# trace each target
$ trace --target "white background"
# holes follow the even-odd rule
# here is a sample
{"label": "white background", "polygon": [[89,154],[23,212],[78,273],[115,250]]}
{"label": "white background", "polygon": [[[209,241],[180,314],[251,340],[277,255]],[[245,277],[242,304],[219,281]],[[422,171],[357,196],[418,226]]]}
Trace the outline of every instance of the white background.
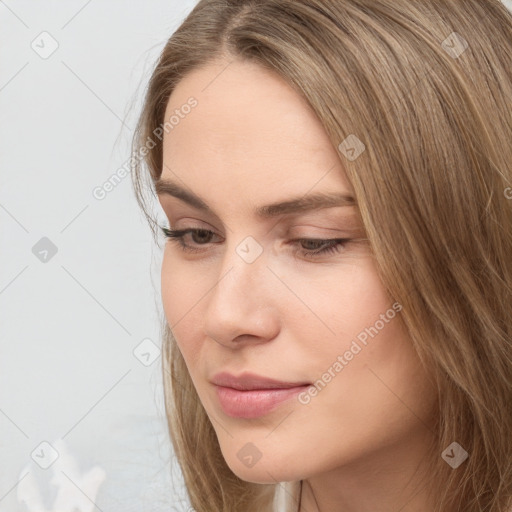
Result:
{"label": "white background", "polygon": [[[167,437],[163,411],[159,354],[161,310],[160,285],[161,248],[155,246],[136,203],[128,176],[101,201],[92,196],[93,189],[103,184],[130,156],[129,144],[147,79],[164,43],[194,5],[192,0],[154,0],[145,3],[123,0],[82,0],[54,1],[0,0],[0,461],[0,512],[105,512],[184,511],[189,509]],[[33,247],[46,236],[58,251],[45,262],[33,253]],[[40,35],[45,30],[59,44],[56,52],[44,59],[30,45],[36,45],[40,52],[51,49],[52,40]],[[50,462],[53,453],[60,455],[47,470],[40,466]],[[149,353],[140,361],[134,353]]]}
{"label": "white background", "polygon": [[[188,509],[178,501],[186,495],[179,482],[170,481],[171,448],[165,431],[159,356],[147,367],[132,352],[146,338],[156,345],[142,361],[158,356],[160,341],[160,277],[161,249],[155,245],[137,205],[129,175],[101,201],[93,198],[92,189],[103,184],[130,157],[130,140],[150,72],[165,42],[196,2],[179,0],[132,2],[116,0],[30,1],[8,0],[0,3],[0,466],[0,511],[116,512],[174,510]],[[59,458],[47,470],[40,467],[30,456],[43,440],[59,452]],[[57,247],[57,253],[45,263],[33,254],[32,247],[45,236]],[[58,42],[58,49],[45,60],[31,48],[32,40],[48,49],[51,41],[37,37],[45,30]],[[51,460],[52,449],[43,444],[33,456],[38,461]],[[23,496],[31,505],[21,503]]]}

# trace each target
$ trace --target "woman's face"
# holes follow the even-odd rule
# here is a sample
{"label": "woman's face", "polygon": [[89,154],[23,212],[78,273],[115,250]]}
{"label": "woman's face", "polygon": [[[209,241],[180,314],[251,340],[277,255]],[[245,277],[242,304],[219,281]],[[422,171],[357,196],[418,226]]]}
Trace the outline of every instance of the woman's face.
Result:
{"label": "woman's face", "polygon": [[318,119],[302,98],[279,77],[251,63],[216,62],[194,71],[181,81],[169,99],[165,119],[175,115],[164,136],[164,160],[159,199],[173,230],[200,230],[166,242],[162,268],[162,296],[165,313],[198,394],[216,432],[223,455],[232,471],[245,480],[262,483],[298,480],[394,452],[418,449],[433,406],[433,393],[399,318],[401,306],[389,297],[380,280],[356,205],[349,200],[354,192],[344,172],[344,156],[333,147]]}

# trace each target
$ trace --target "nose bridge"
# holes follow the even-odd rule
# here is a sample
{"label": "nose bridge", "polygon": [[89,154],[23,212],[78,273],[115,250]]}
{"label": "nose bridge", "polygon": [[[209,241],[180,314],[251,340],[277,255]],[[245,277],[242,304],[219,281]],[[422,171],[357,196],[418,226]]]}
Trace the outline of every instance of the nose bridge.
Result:
{"label": "nose bridge", "polygon": [[217,282],[210,293],[205,320],[205,330],[207,335],[226,344],[241,335],[251,335],[259,338],[272,337],[276,327],[276,320],[273,315],[271,307],[270,287],[266,284],[271,275],[266,266],[266,258],[262,245],[252,237],[247,237],[239,243],[226,247]]}
{"label": "nose bridge", "polygon": [[264,276],[266,268],[266,260],[263,247],[258,241],[251,236],[247,236],[241,241],[236,244],[226,247],[220,274],[219,275],[220,280],[215,288],[214,293],[229,302],[230,298],[235,300],[248,298],[248,294],[251,289],[255,293],[260,292],[264,284]]}

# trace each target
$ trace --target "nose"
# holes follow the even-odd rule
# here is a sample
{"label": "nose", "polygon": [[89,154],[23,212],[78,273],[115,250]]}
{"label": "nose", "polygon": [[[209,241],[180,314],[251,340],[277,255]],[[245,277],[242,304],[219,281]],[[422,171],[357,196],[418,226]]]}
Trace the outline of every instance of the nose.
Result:
{"label": "nose", "polygon": [[272,274],[266,266],[265,251],[256,260],[249,263],[233,248],[227,248],[217,282],[205,298],[208,301],[204,319],[204,331],[207,336],[225,346],[236,348],[251,343],[260,343],[269,341],[277,336],[279,329],[279,321],[276,298],[272,291]]}

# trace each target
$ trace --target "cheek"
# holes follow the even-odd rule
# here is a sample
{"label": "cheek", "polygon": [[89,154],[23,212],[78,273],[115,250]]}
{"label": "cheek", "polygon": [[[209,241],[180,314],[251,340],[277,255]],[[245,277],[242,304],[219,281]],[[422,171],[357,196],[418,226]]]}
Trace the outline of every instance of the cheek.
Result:
{"label": "cheek", "polygon": [[331,300],[326,300],[327,294],[323,293],[317,306],[325,312],[325,320],[336,334],[330,337],[330,342],[323,345],[324,365],[330,359],[332,363],[340,354],[346,362],[346,368],[351,367],[358,372],[358,377],[364,374],[366,378],[371,378],[367,368],[386,369],[386,375],[391,382],[399,380],[403,370],[404,375],[410,366],[416,364],[416,356],[400,317],[401,306],[386,292],[373,261],[369,259],[360,266],[345,274],[336,287],[331,283]]}
{"label": "cheek", "polygon": [[[326,293],[309,295],[312,307],[324,312],[323,319],[336,334],[325,337],[316,336],[315,346],[308,349],[307,360],[311,362],[312,375],[318,392],[305,407],[309,409],[308,422],[313,417],[319,418],[314,428],[333,429],[343,435],[348,445],[359,451],[397,440],[418,424],[420,418],[426,421],[432,411],[434,394],[400,317],[401,306],[388,295],[374,267],[369,265],[364,268],[355,269],[346,280],[340,279],[336,286],[325,282],[325,290],[331,289],[330,300]],[[303,326],[305,334],[304,344],[315,335],[305,319]]]}
{"label": "cheek", "polygon": [[182,316],[183,302],[178,299],[183,294],[186,276],[181,272],[176,272],[176,267],[175,263],[171,261],[169,254],[169,243],[167,243],[164,252],[161,269],[161,284],[162,302],[167,322],[171,328],[177,323],[179,318]]}
{"label": "cheek", "polygon": [[[401,400],[413,405],[421,417],[431,407],[427,399],[432,395],[425,382],[426,376],[400,317],[401,306],[388,295],[373,264],[368,262],[332,275],[329,279],[319,279],[307,286],[304,281],[296,280],[297,293],[307,298],[309,309],[295,314],[295,319],[288,318],[287,327],[294,332],[292,337],[300,344],[301,359],[308,362],[310,379],[317,383],[318,394],[311,398],[311,409],[328,410],[331,417],[350,419],[349,424],[358,427],[353,431],[361,433],[372,419],[377,424],[385,421],[390,412],[396,413],[396,417],[412,416]],[[363,424],[359,423],[358,418],[364,418]]]}
{"label": "cheek", "polygon": [[180,349],[188,365],[200,348],[198,344],[201,338],[198,334],[201,327],[200,318],[195,318],[200,308],[200,301],[207,292],[208,286],[203,276],[199,277],[200,273],[192,270],[192,266],[180,264],[178,258],[171,258],[170,249],[166,246],[161,269],[161,284],[162,302],[165,316]]}
{"label": "cheek", "polygon": [[[309,343],[318,356],[335,356],[349,349],[354,338],[365,342],[365,337],[369,339],[368,330],[374,330],[376,325],[378,331],[389,331],[393,329],[390,319],[398,315],[392,307],[393,300],[386,292],[378,275],[372,259],[368,257],[355,262],[337,266],[328,272],[318,273],[308,280],[298,275],[291,279],[296,296],[301,299],[302,305],[297,300],[294,310],[290,309],[287,327],[295,332],[295,337]],[[298,325],[303,334],[299,336]],[[383,322],[381,315],[385,317]]]}

